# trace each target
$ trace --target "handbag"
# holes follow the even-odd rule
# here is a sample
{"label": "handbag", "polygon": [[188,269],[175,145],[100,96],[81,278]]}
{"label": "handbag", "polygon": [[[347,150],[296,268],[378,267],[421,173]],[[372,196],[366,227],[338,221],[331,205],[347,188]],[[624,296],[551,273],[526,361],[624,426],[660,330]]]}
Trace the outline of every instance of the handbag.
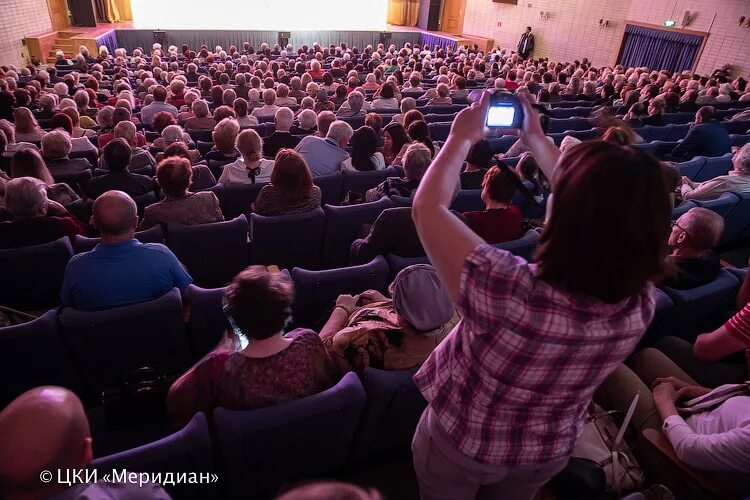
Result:
{"label": "handbag", "polygon": [[129,425],[146,421],[163,420],[166,416],[166,408],[165,403],[167,394],[173,382],[177,379],[176,375],[165,375],[150,367],[143,367],[128,372],[123,375],[122,382],[118,387],[104,388],[102,395],[107,422],[116,425]]}
{"label": "handbag", "polygon": [[627,412],[620,429],[611,417],[614,412],[607,412],[597,405],[592,405],[581,435],[571,457],[591,460],[599,465],[604,473],[608,489],[612,492],[616,492],[619,498],[623,492],[633,491],[642,487],[645,482],[645,478],[642,470],[623,439],[626,430],[635,410],[639,398],[637,394]]}

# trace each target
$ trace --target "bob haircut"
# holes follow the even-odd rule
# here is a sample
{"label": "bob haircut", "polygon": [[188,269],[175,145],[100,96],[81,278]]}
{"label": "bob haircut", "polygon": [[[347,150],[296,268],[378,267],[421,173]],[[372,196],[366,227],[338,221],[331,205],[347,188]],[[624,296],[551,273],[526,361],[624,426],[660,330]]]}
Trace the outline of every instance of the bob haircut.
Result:
{"label": "bob haircut", "polygon": [[279,150],[275,158],[275,164],[272,172],[270,181],[279,191],[282,198],[289,202],[296,202],[308,196],[313,187],[312,174],[304,158],[298,153],[292,149],[283,148]]}
{"label": "bob haircut", "polygon": [[[554,180],[554,205],[563,209],[553,210],[540,239],[540,245],[535,255],[539,278],[571,293],[588,295],[610,304],[619,302],[638,293],[649,282],[663,277],[669,268],[665,258],[668,251],[667,238],[670,231],[671,202],[660,164],[655,158],[633,147],[623,147],[603,141],[589,141],[569,148],[558,161]],[[619,187],[615,190],[609,189],[612,185]]]}

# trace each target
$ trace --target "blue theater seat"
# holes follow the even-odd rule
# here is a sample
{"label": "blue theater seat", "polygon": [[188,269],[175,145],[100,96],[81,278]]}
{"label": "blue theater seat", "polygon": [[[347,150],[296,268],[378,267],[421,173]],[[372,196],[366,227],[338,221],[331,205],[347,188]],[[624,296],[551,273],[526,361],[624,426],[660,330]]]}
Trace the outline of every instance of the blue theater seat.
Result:
{"label": "blue theater seat", "polygon": [[[158,225],[143,231],[135,232],[135,238],[142,243],[163,243],[164,239],[162,229],[160,225]],[[76,254],[87,252],[93,250],[95,246],[101,242],[101,238],[92,238],[76,235],[73,242],[73,248]]]}
{"label": "blue theater seat", "polygon": [[235,275],[247,266],[248,262],[247,236],[248,232],[248,224],[245,215],[241,215],[229,221],[195,225],[167,225],[166,242],[168,246],[187,269],[193,278],[195,284],[204,287],[218,287],[223,286],[233,279]]}
{"label": "blue theater seat", "polygon": [[360,228],[364,224],[372,224],[385,209],[390,208],[394,205],[389,198],[384,196],[379,201],[340,207],[328,205],[324,206],[326,220],[321,257],[322,264],[328,268],[345,267],[349,261],[349,252],[351,244],[359,235]]}
{"label": "blue theater seat", "polygon": [[728,153],[720,157],[705,157],[703,165],[693,180],[697,182],[703,182],[714,178],[718,176],[725,175],[732,169],[732,153]]}
{"label": "blue theater seat", "polygon": [[57,324],[57,312],[52,310],[29,322],[0,329],[0,408],[4,407],[15,398],[24,392],[38,386],[53,385],[65,387],[81,395],[83,384],[73,362],[61,340]]}
{"label": "blue theater seat", "polygon": [[315,478],[332,473],[344,466],[348,460],[355,433],[366,398],[361,382],[353,372],[348,372],[335,387],[318,394],[275,406],[249,411],[236,411],[219,408],[214,411],[214,419],[219,449],[226,465],[225,477],[221,478],[228,490],[228,498],[259,498],[276,493],[280,485],[288,481],[298,481],[304,478]]}
{"label": "blue theater seat", "polygon": [[313,177],[313,183],[321,189],[321,203],[331,205],[339,205],[341,202],[342,184],[342,172],[335,172],[329,175]]}
{"label": "blue theater seat", "polygon": [[312,211],[300,214],[287,215],[266,217],[253,213],[250,220],[251,248],[251,264],[276,265],[282,268],[290,269],[296,266],[312,269],[317,269],[319,261],[319,253],[322,241],[325,222],[325,216],[322,208],[317,208]]}
{"label": "blue theater seat", "polygon": [[154,368],[165,374],[180,374],[190,366],[191,360],[183,320],[183,308],[179,289],[175,288],[159,298],[148,302],[118,307],[100,311],[81,311],[70,308],[63,308],[59,316],[62,336],[80,371],[82,379],[91,393],[99,395],[104,388],[117,387],[121,384],[125,373],[146,366]]}
{"label": "blue theater seat", "polygon": [[346,294],[355,295],[370,289],[384,292],[388,274],[388,265],[382,256],[378,256],[370,262],[362,265],[318,271],[313,271],[294,267],[291,274],[295,287],[295,303],[293,309],[294,318],[296,326],[313,326],[333,304],[340,294]]}
{"label": "blue theater seat", "polygon": [[[125,470],[129,472],[143,472],[165,476],[166,472],[178,474],[183,473],[215,473],[216,469],[207,420],[204,413],[200,412],[195,414],[189,423],[182,429],[158,441],[125,451],[96,459],[89,465],[90,469],[98,470],[103,474],[110,474],[114,470]],[[167,492],[174,498],[200,499],[207,498],[219,498],[218,483],[205,482],[198,484],[190,484],[183,482],[175,485],[164,485]]]}
{"label": "blue theater seat", "polygon": [[251,213],[251,204],[254,202],[261,190],[267,183],[245,184],[235,184],[237,183],[226,184],[220,183],[208,189],[216,195],[219,200],[223,215],[227,219],[232,219],[244,214],[247,216]]}
{"label": "blue theater seat", "polygon": [[473,211],[481,211],[485,209],[485,204],[481,198],[482,189],[476,189],[468,190],[460,189],[450,208],[455,211],[461,213]]}
{"label": "blue theater seat", "polygon": [[187,328],[193,359],[199,359],[210,351],[214,349],[230,326],[223,311],[222,301],[226,288],[216,288],[208,289],[199,287],[195,285],[189,285],[187,293],[189,310],[189,317]]}
{"label": "blue theater seat", "polygon": [[29,310],[37,310],[52,307],[60,303],[59,295],[67,263],[73,255],[73,250],[69,237],[64,237],[46,244],[10,249],[0,249],[0,303],[6,306]]}

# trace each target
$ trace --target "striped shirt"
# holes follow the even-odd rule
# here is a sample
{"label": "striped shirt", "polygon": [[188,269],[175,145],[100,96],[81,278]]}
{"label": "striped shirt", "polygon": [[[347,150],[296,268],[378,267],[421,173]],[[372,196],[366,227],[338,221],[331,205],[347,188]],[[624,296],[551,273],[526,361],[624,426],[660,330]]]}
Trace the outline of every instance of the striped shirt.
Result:
{"label": "striped shirt", "polygon": [[750,376],[750,303],[748,303],[737,313],[726,322],[724,326],[730,334],[742,342],[746,346],[747,372]]}
{"label": "striped shirt", "polygon": [[482,243],[467,257],[462,272],[458,305],[463,319],[426,361],[414,378],[418,387],[436,414],[438,424],[454,441],[460,451],[477,462],[507,467],[558,462],[569,457],[582,428],[582,419],[596,387],[632,352],[651,320],[654,312],[654,287],[650,283],[639,293],[616,304],[608,304],[590,296],[568,293],[535,277],[535,266],[505,251]]}

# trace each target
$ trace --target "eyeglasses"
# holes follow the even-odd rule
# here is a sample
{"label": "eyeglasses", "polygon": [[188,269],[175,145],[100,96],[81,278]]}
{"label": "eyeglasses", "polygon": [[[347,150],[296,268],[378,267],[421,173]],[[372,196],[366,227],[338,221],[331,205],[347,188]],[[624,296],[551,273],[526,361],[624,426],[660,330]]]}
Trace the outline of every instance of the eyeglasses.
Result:
{"label": "eyeglasses", "polygon": [[684,228],[683,227],[679,225],[677,221],[673,221],[671,222],[671,226],[672,228],[676,227],[681,230],[689,237],[691,237],[690,233]]}

